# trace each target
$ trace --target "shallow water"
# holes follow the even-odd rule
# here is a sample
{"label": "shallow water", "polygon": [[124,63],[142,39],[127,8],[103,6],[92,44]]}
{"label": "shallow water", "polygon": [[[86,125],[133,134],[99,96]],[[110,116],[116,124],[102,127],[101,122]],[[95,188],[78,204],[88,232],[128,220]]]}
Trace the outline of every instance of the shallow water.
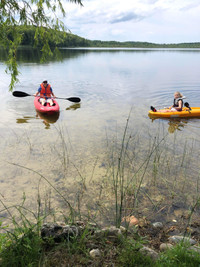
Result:
{"label": "shallow water", "polygon": [[[1,140],[0,147],[0,180],[1,186],[0,193],[3,201],[7,206],[22,202],[24,192],[27,197],[26,201],[28,207],[37,207],[36,200],[38,193],[42,195],[45,203],[49,198],[53,202],[52,206],[56,205],[56,201],[53,196],[54,190],[41,176],[47,178],[60,192],[64,192],[73,203],[75,203],[74,195],[81,197],[82,208],[95,210],[95,206],[88,204],[98,196],[100,188],[105,184],[105,188],[112,187],[112,183],[107,181],[110,155],[112,147],[120,146],[126,124],[127,119],[130,114],[127,136],[132,135],[133,137],[128,148],[128,152],[134,152],[136,167],[142,165],[155,139],[159,140],[166,136],[163,142],[155,149],[142,185],[146,186],[153,181],[157,184],[156,191],[159,196],[169,193],[169,187],[173,186],[178,198],[180,186],[184,184],[184,194],[190,195],[186,208],[192,204],[192,194],[196,189],[195,196],[198,195],[199,163],[200,119],[164,120],[152,120],[147,116],[150,105],[157,107],[171,105],[174,91],[182,92],[191,106],[200,106],[200,50],[148,49],[61,49],[62,61],[53,60],[44,64],[40,64],[36,54],[25,48],[19,55],[20,82],[15,89],[31,94],[35,93],[42,80],[47,79],[52,86],[56,96],[61,97],[79,96],[82,100],[80,104],[75,104],[65,100],[59,100],[60,110],[59,116],[49,119],[43,117],[34,110],[33,97],[16,98],[8,91],[9,81],[9,76],[4,72],[5,68],[3,54],[1,54],[0,71],[1,112],[0,131]],[[104,191],[104,198],[106,209],[112,201],[111,191]],[[159,185],[159,176],[165,177],[163,184]],[[83,194],[85,183],[87,184],[88,192]],[[160,197],[152,202],[162,203]],[[147,194],[153,198],[153,190]],[[6,212],[2,211],[4,217]]]}

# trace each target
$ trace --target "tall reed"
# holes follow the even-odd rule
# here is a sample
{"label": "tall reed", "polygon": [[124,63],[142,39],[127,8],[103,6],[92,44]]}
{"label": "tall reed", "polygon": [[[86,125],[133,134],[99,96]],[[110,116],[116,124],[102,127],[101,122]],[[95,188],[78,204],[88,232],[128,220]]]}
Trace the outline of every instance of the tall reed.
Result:
{"label": "tall reed", "polygon": [[[153,166],[154,180],[156,176],[156,170],[159,166],[160,154],[159,150],[161,145],[167,137],[168,133],[160,138],[159,135],[153,139],[153,143],[149,145],[149,149],[139,164],[137,162],[137,156],[132,149],[134,141],[133,134],[129,134],[128,132],[130,117],[131,112],[130,112],[125,125],[123,134],[119,149],[117,151],[113,148],[109,148],[110,154],[110,159],[109,166],[110,172],[108,172],[108,179],[112,177],[112,182],[115,201],[115,224],[118,228],[121,224],[123,217],[130,216],[133,212],[133,211],[137,206],[138,200],[138,196],[140,191],[146,175],[148,171],[149,164],[154,154],[154,162]],[[126,208],[127,197],[131,194],[134,199],[132,209]],[[115,146],[117,149],[118,145],[118,141],[117,139]],[[137,167],[132,167],[137,164]]]}

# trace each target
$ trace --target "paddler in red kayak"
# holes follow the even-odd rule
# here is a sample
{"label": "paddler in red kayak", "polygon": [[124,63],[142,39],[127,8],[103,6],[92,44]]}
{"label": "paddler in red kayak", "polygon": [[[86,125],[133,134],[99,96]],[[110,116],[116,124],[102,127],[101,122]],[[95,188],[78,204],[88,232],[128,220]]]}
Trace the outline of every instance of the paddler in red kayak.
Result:
{"label": "paddler in red kayak", "polygon": [[46,104],[44,103],[49,103],[51,107],[52,105],[53,107],[54,103],[51,97],[52,95],[55,99],[55,96],[53,92],[52,88],[50,84],[48,84],[47,80],[45,80],[40,84],[40,88],[39,86],[38,90],[34,95],[34,96],[38,96],[39,93],[40,95],[40,101],[43,106]]}

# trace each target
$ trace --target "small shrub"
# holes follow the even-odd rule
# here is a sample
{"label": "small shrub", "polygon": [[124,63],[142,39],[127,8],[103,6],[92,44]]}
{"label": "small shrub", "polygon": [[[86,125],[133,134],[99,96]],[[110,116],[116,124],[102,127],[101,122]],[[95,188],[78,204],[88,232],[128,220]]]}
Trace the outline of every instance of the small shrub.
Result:
{"label": "small shrub", "polygon": [[120,266],[130,266],[128,267],[137,266],[143,266],[147,267],[149,266],[153,266],[154,264],[153,260],[148,256],[144,256],[143,254],[139,252],[139,250],[142,246],[142,245],[141,241],[136,241],[132,239],[127,239],[123,245],[123,249],[120,252],[119,257],[118,255],[118,260],[120,264]]}
{"label": "small shrub", "polygon": [[7,234],[7,241],[4,247],[1,251],[0,258],[1,256],[1,266],[8,267],[6,266],[13,267],[17,267],[38,266],[38,264],[41,254],[41,248],[42,242],[39,236],[31,229],[25,229],[24,233],[19,236],[18,236],[14,233],[16,232]]}
{"label": "small shrub", "polygon": [[186,246],[182,244],[180,244],[169,250],[164,253],[162,253],[158,261],[157,262],[156,267],[186,267],[190,266],[191,267],[195,267],[200,266],[200,256],[197,252],[190,249]]}

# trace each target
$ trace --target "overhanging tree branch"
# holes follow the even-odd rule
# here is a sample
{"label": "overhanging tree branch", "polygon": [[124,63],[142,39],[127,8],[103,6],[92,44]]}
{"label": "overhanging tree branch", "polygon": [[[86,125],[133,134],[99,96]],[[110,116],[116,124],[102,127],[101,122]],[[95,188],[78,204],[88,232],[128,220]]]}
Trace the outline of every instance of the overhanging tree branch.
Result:
{"label": "overhanging tree branch", "polygon": [[[11,74],[11,80],[9,88],[12,91],[15,85],[18,80],[17,78],[19,74],[17,62],[17,49],[22,42],[23,34],[19,30],[19,26],[24,25],[26,26],[31,25],[36,27],[35,35],[34,38],[36,47],[40,43],[40,48],[42,52],[41,60],[44,61],[53,54],[49,42],[51,39],[52,35],[51,31],[54,31],[54,35],[60,31],[65,31],[65,27],[62,21],[58,19],[57,14],[59,10],[64,18],[65,14],[65,11],[61,0],[24,0],[20,1],[16,0],[2,0],[0,3],[0,45],[5,47],[7,51],[6,72]],[[80,0],[69,0],[69,1],[79,5],[83,6],[82,1]]]}

